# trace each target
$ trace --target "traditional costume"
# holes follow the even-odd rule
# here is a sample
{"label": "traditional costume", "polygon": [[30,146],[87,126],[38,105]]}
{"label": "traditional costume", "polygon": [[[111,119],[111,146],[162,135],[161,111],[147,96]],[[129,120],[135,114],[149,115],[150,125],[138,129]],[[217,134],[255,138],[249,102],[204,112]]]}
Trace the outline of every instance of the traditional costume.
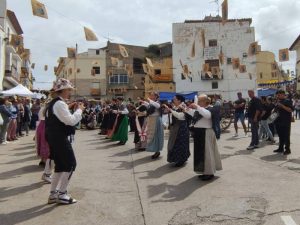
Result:
{"label": "traditional costume", "polygon": [[148,107],[149,107],[147,113],[148,113],[147,122],[147,144],[146,151],[151,152],[159,153],[163,149],[164,141],[164,130],[161,117],[160,107],[160,103],[152,100],[149,100]]}
{"label": "traditional costume", "polygon": [[194,129],[193,127],[194,135],[194,172],[205,175],[201,178],[208,179],[212,179],[217,170],[222,170],[222,165],[220,155],[218,149],[215,132],[212,128],[212,124],[211,113],[208,109],[198,106],[196,110],[190,110],[186,112],[192,116],[197,117],[194,121]]}
{"label": "traditional costume", "polygon": [[[46,135],[46,139],[49,145],[50,151],[50,158],[54,160],[55,166],[55,171],[52,180],[50,194],[48,200],[48,204],[56,203],[67,204],[71,204],[76,202],[76,200],[67,195],[67,187],[73,172],[75,169],[77,164],[73,149],[71,144],[75,133],[75,126],[82,118],[82,111],[79,107],[73,114],[70,113],[68,105],[65,102],[61,97],[57,97],[50,102],[46,110],[45,116],[46,130],[45,128]],[[61,78],[56,81],[53,88],[55,92],[66,89],[73,89],[72,83],[65,79]]]}
{"label": "traditional costume", "polygon": [[143,104],[136,109],[136,119],[135,117],[136,127],[135,135],[134,137],[135,149],[138,150],[142,151],[146,149],[147,143],[147,125],[146,121],[147,115],[147,106]]}
{"label": "traditional costume", "polygon": [[186,162],[190,155],[189,144],[189,136],[190,136],[185,114],[181,109],[175,107],[172,111],[171,109],[172,117],[172,122],[170,128],[168,146],[168,152],[167,161],[170,163],[175,163],[175,166],[181,166]]}
{"label": "traditional costume", "polygon": [[116,124],[114,129],[114,133],[112,137],[112,141],[119,141],[119,144],[124,145],[125,145],[128,139],[128,116],[127,116],[129,112],[125,104],[123,102],[119,107],[118,111],[118,115],[116,119]]}

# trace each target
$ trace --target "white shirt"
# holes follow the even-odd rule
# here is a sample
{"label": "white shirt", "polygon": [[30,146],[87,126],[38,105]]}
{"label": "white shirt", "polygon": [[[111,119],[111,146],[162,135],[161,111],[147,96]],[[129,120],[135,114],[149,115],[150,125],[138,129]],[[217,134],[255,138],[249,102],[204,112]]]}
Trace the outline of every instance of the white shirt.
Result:
{"label": "white shirt", "polygon": [[63,123],[66,125],[73,126],[74,126],[80,122],[82,118],[81,113],[82,115],[82,111],[81,109],[77,109],[73,114],[70,113],[68,105],[62,100],[56,102],[53,107],[53,112],[56,117]]}
{"label": "white shirt", "polygon": [[45,110],[45,106],[42,106],[39,111],[38,115],[39,119],[39,121],[45,120],[44,112]]}
{"label": "white shirt", "polygon": [[160,115],[159,111],[160,107],[160,103],[154,101],[149,99],[149,104],[148,102],[144,102],[145,105],[147,106],[151,105],[155,107],[156,109],[156,111],[152,114],[148,116],[156,116]]}
{"label": "white shirt", "polygon": [[197,106],[197,108],[196,110],[192,110],[192,109],[186,112],[192,116],[194,115],[195,111],[198,111],[203,117],[195,123],[194,127],[197,128],[212,128],[211,112],[203,107]]}

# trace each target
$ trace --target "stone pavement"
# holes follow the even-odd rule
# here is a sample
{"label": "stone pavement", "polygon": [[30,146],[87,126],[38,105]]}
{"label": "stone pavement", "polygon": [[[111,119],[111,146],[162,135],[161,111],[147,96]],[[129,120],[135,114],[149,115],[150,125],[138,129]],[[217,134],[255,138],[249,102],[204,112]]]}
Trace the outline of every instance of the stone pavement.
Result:
{"label": "stone pavement", "polygon": [[[216,179],[210,182],[202,182],[193,171],[192,155],[184,168],[174,168],[166,162],[167,131],[165,147],[160,160],[152,161],[148,152],[137,152],[133,150],[133,134],[129,135],[128,145],[120,146],[106,140],[95,131],[78,131],[76,136],[75,147],[78,163],[78,167],[72,178],[69,191],[79,202],[69,206],[46,205],[50,185],[41,181],[42,170],[38,165],[39,161],[35,155],[34,144],[32,140],[33,134],[9,145],[0,147],[0,225],[24,224],[29,225],[63,225],[94,225],[206,225],[287,225],[300,224],[300,154],[299,150],[300,142],[300,124],[298,120],[292,127],[292,154],[286,157],[272,153],[277,145],[267,145],[252,152],[245,150],[250,141],[250,137],[238,138],[232,138],[233,131],[222,135],[219,145],[224,169],[218,173]],[[191,153],[194,146],[191,142]]]}

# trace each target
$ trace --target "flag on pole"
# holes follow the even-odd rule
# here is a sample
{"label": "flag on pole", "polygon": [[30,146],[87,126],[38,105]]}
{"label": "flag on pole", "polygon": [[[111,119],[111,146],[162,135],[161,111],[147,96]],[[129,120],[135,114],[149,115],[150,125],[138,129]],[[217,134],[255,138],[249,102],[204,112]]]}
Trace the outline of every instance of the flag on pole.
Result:
{"label": "flag on pole", "polygon": [[98,39],[94,32],[90,29],[86,27],[84,27],[85,37],[87,41],[98,41]]}
{"label": "flag on pole", "polygon": [[222,4],[222,23],[225,24],[225,23],[228,19],[228,1],[226,0],[224,0]]}
{"label": "flag on pole", "polygon": [[72,58],[70,59],[75,58],[76,58],[76,48],[67,48],[67,49],[68,58]]}
{"label": "flag on pole", "polygon": [[42,17],[43,18],[48,19],[47,11],[45,5],[40,2],[36,0],[31,0],[32,10],[34,16]]}
{"label": "flag on pole", "polygon": [[121,45],[119,45],[120,55],[121,53],[122,57],[127,58],[129,55],[125,47]]}
{"label": "flag on pole", "polygon": [[289,61],[289,52],[288,48],[284,49],[280,49],[279,52],[279,60],[280,62]]}

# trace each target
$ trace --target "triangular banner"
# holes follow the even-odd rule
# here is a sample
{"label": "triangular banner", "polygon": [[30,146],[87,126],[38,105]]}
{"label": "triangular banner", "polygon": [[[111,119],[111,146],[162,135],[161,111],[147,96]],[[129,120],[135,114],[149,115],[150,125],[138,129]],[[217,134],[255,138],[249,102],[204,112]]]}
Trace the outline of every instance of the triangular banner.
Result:
{"label": "triangular banner", "polygon": [[76,48],[67,48],[68,59],[69,58],[76,58]]}
{"label": "triangular banner", "polygon": [[119,45],[120,55],[121,53],[122,57],[126,58],[130,56],[129,55],[125,47],[121,45]]}
{"label": "triangular banner", "polygon": [[87,41],[98,41],[98,39],[94,32],[90,29],[86,27],[84,27],[85,37]]}
{"label": "triangular banner", "polygon": [[284,49],[280,49],[279,52],[279,60],[280,62],[289,61],[289,52],[288,48]]}
{"label": "triangular banner", "polygon": [[228,19],[228,1],[226,0],[224,0],[222,4],[222,23],[225,24],[225,23]]}
{"label": "triangular banner", "polygon": [[48,19],[47,11],[45,5],[36,0],[31,0],[32,7],[32,11],[34,16],[42,17],[43,18]]}

